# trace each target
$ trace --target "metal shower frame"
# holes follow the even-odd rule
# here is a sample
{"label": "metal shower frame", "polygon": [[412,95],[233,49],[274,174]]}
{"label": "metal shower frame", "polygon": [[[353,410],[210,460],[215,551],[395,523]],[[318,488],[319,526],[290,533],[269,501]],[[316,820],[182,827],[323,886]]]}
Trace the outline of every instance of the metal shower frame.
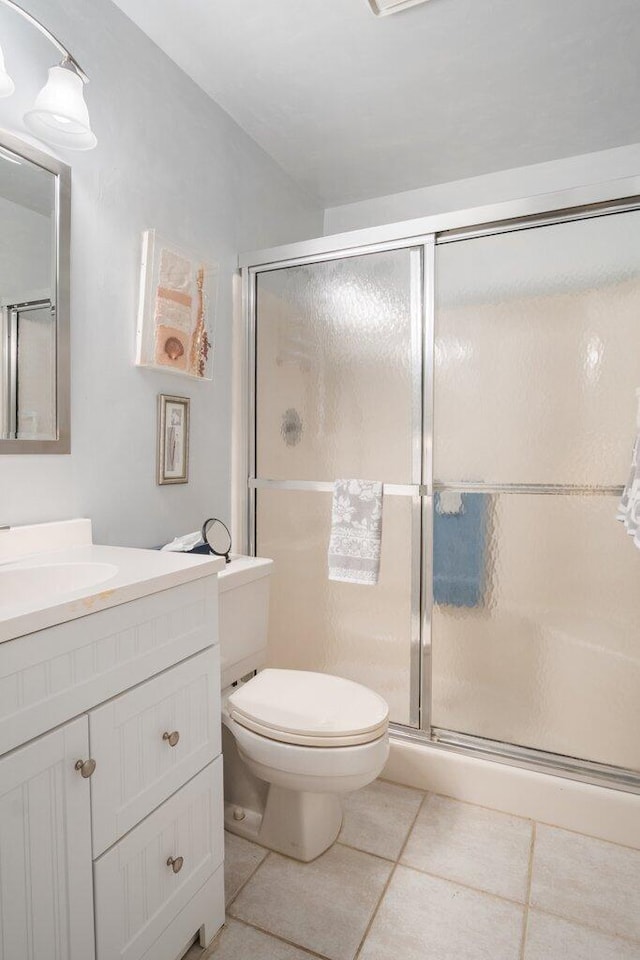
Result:
{"label": "metal shower frame", "polygon": [[423,550],[423,544],[432,542],[433,496],[437,491],[450,488],[504,493],[513,492],[555,495],[560,493],[621,494],[622,487],[585,487],[549,484],[497,484],[433,483],[433,410],[435,310],[435,247],[439,244],[640,209],[640,176],[551,193],[315,239],[241,255],[238,260],[242,275],[242,329],[246,392],[239,421],[246,434],[245,448],[236,469],[234,496],[240,497],[244,548],[255,555],[256,491],[263,488],[332,492],[332,483],[324,482],[261,479],[256,477],[256,283],[261,272],[399,249],[416,251],[412,264],[419,257],[422,278],[420,307],[413,319],[413,472],[411,485],[385,484],[385,495],[412,497],[412,618],[410,693],[410,726],[392,725],[392,736],[443,750],[488,758],[512,766],[523,767],[614,789],[640,793],[640,772],[435,728],[431,724],[431,657],[432,563],[430,550]]}

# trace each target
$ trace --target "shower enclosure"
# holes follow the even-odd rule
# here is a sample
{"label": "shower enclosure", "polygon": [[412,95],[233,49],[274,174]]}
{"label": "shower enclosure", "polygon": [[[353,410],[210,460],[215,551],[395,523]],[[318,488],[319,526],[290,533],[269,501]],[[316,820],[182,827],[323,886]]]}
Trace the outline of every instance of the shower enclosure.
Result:
{"label": "shower enclosure", "polygon": [[[619,189],[614,199],[577,192],[497,207],[493,218],[470,212],[402,226],[309,242],[246,258],[244,270],[249,342],[249,549],[275,559],[269,644],[271,659],[280,666],[331,672],[362,682],[387,698],[396,735],[430,740],[442,748],[473,752],[640,792],[640,554],[614,515],[628,471],[635,428],[635,390],[640,384],[640,201]],[[382,480],[385,489],[380,581],[374,588],[327,581],[327,559],[333,480],[348,477]]]}

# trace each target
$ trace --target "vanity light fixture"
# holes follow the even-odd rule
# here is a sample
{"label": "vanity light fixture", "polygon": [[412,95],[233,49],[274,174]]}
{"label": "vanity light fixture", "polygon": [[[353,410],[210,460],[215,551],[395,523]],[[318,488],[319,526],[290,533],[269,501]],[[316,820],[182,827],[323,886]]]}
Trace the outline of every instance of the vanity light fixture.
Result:
{"label": "vanity light fixture", "polygon": [[[97,145],[97,139],[91,129],[89,116],[83,93],[83,86],[89,79],[70,53],[56,37],[34,17],[12,0],[0,0],[0,2],[14,10],[39,30],[63,55],[61,62],[49,69],[47,82],[38,95],[32,109],[25,114],[24,121],[28,129],[38,137],[58,147],[75,150],[91,150]],[[6,70],[2,53],[0,48],[0,98],[13,94],[14,84]]]}
{"label": "vanity light fixture", "polygon": [[369,5],[376,16],[385,16],[422,3],[426,2],[426,0],[369,0]]}
{"label": "vanity light fixture", "polygon": [[5,97],[10,95],[14,92],[15,86],[13,81],[6,70],[3,51],[0,46],[0,97]]}
{"label": "vanity light fixture", "polygon": [[[18,156],[13,154],[9,151],[4,149],[5,148],[0,147],[0,159],[1,159],[13,164],[20,165],[22,164],[22,160],[18,158]],[[0,530],[2,527],[0,524]]]}

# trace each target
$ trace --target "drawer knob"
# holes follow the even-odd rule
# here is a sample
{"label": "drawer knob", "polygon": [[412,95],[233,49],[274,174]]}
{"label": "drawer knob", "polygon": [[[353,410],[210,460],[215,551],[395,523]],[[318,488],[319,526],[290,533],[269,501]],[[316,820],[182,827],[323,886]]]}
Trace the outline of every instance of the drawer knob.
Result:
{"label": "drawer knob", "polygon": [[93,759],[84,760],[80,759],[75,764],[75,770],[80,772],[83,778],[90,778],[96,769],[96,761]]}
{"label": "drawer knob", "polygon": [[163,740],[168,742],[169,746],[174,747],[176,746],[180,738],[179,731],[176,730],[172,732],[164,732],[163,736]]}
{"label": "drawer knob", "polygon": [[183,857],[180,856],[175,858],[171,857],[167,858],[167,866],[171,867],[174,874],[179,873],[183,866],[184,861]]}

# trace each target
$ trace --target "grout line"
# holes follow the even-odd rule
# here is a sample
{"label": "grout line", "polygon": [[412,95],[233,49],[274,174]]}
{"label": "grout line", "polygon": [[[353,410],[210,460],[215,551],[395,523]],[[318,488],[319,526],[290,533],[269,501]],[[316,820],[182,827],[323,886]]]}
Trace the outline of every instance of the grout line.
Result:
{"label": "grout line", "polygon": [[530,855],[528,875],[526,898],[525,902],[529,907],[530,903],[533,877],[533,871],[535,852],[535,848],[537,836],[537,823],[534,821],[533,825],[530,848]]}
{"label": "grout line", "polygon": [[363,849],[363,848],[352,845],[340,840],[335,840],[333,846],[340,846],[350,850],[370,856],[380,860],[385,863],[389,864],[390,863],[395,864],[397,861],[395,857],[391,856],[385,856],[381,854],[373,853],[372,851]]}
{"label": "grout line", "polygon": [[[475,801],[463,799],[455,796],[417,787],[391,780],[384,780],[384,782],[428,795],[440,797],[471,806],[477,807],[517,819],[527,821],[569,833],[627,849],[640,853],[640,842],[636,845],[609,839],[582,831],[522,814],[515,813]],[[640,796],[636,794],[629,794],[633,796]]]}
{"label": "grout line", "polygon": [[528,931],[529,913],[528,905],[525,904],[523,915],[523,920],[521,941],[520,954],[520,960],[525,960],[527,940]]}
{"label": "grout line", "polygon": [[536,824],[542,826],[561,831],[588,839],[633,851],[640,855],[640,844],[635,846],[607,839],[580,831],[562,826],[552,823],[540,820],[535,820]]}
{"label": "grout line", "polygon": [[231,917],[232,920],[266,935],[271,938],[285,944],[289,945],[306,954],[319,960],[332,960],[326,955],[318,952],[308,947],[302,945],[281,935],[275,933],[251,921],[237,917]]}
{"label": "grout line", "polygon": [[523,820],[531,823],[536,822],[532,817],[528,817],[521,814],[517,814],[484,804],[469,800],[463,799],[446,794],[438,793],[434,791],[429,791],[430,795],[465,805],[474,807],[492,812],[507,817],[519,820]]}
{"label": "grout line", "polygon": [[[408,830],[397,858],[385,857],[337,840],[336,845],[370,856],[392,867],[388,878],[374,908],[353,960],[359,957],[398,866],[435,878],[519,907],[523,909],[523,927],[519,958],[524,960],[529,923],[529,912],[532,908],[541,913],[626,943],[637,945],[640,939],[612,932],[577,918],[568,916],[531,903],[531,896],[534,860],[538,826],[540,825],[638,852],[638,848],[620,844],[587,834],[498,810],[468,801],[407,787],[423,796]],[[532,830],[529,855],[526,898],[524,902],[500,895],[407,863],[400,863],[418,818],[430,796],[442,796],[453,801],[485,809],[532,823]],[[242,923],[284,943],[291,945],[321,960],[329,960],[326,956],[239,917],[230,915],[233,920]],[[271,851],[267,851],[266,855],[249,875],[226,906],[227,910],[236,900],[245,887],[270,856]],[[296,863],[300,862],[281,853],[284,858]],[[201,960],[208,960],[206,952]]]}
{"label": "grout line", "polygon": [[529,908],[532,884],[536,833],[536,822],[534,821],[532,827],[527,882],[523,920],[523,926],[521,946],[521,960],[525,960],[526,944],[527,940],[529,916]]}
{"label": "grout line", "polygon": [[583,928],[614,940],[619,940],[637,947],[640,943],[640,937],[635,938],[596,926],[589,922],[555,912],[545,907],[541,907],[537,905],[532,905],[531,909],[535,911],[565,922],[574,926]]}
{"label": "grout line", "polygon": [[408,830],[396,861],[399,864],[407,846],[410,838],[419,816],[423,809],[430,795],[431,794],[425,793],[419,805],[414,818]]}
{"label": "grout line", "polygon": [[[420,806],[398,858],[397,864],[405,868],[421,874],[431,876],[435,878],[464,888],[474,892],[479,893],[497,900],[515,905],[521,908],[527,907],[528,889],[525,901],[519,900],[501,895],[472,885],[463,881],[429,870],[423,869],[405,861],[401,861],[417,818],[430,796],[441,796],[427,793]],[[532,863],[532,847],[533,841],[531,841],[529,854],[528,871],[528,880],[530,880],[530,874]],[[532,838],[535,833],[535,821],[529,821],[532,825]],[[526,820],[529,818],[516,818]]]}
{"label": "grout line", "polygon": [[420,787],[416,787],[380,776],[373,782],[380,782],[395,786],[417,793],[424,795],[434,792]]}
{"label": "grout line", "polygon": [[[355,847],[349,843],[345,843],[344,840],[334,840],[330,847],[329,847],[312,860],[298,860],[297,857],[290,857],[288,853],[282,853],[278,850],[271,850],[266,847],[261,848],[267,851],[267,857],[264,857],[248,878],[244,881],[240,889],[244,888],[251,878],[262,865],[269,855],[274,855],[290,862],[304,865],[314,863],[335,847],[344,847],[348,850],[352,850],[356,853],[362,853],[366,857],[372,857],[376,860],[380,860],[384,863],[396,863],[396,857],[386,857],[379,853],[374,853],[370,850],[365,850],[361,847]],[[240,890],[237,892],[229,903],[233,903]]]}
{"label": "grout line", "polygon": [[353,960],[357,960],[363,948],[372,926],[387,892],[398,866],[398,862],[391,863],[391,870],[373,910],[354,955]]}
{"label": "grout line", "polygon": [[393,865],[386,882],[376,904],[375,905],[368,923],[352,960],[356,960],[360,955],[373,924],[390,885],[410,837],[419,815],[424,805],[428,795],[425,792],[418,807],[414,817],[408,829],[399,853]]}
{"label": "grout line", "polygon": [[426,870],[405,862],[398,865],[417,873],[455,885],[490,898],[522,908],[526,907],[526,903],[521,900],[507,897],[479,887],[475,887],[466,882],[437,873],[430,870]]}
{"label": "grout line", "polygon": [[267,849],[266,855],[262,858],[256,866],[241,884],[237,890],[228,902],[225,902],[225,916],[230,906],[235,902],[235,901],[260,868],[269,858],[271,851]]}

